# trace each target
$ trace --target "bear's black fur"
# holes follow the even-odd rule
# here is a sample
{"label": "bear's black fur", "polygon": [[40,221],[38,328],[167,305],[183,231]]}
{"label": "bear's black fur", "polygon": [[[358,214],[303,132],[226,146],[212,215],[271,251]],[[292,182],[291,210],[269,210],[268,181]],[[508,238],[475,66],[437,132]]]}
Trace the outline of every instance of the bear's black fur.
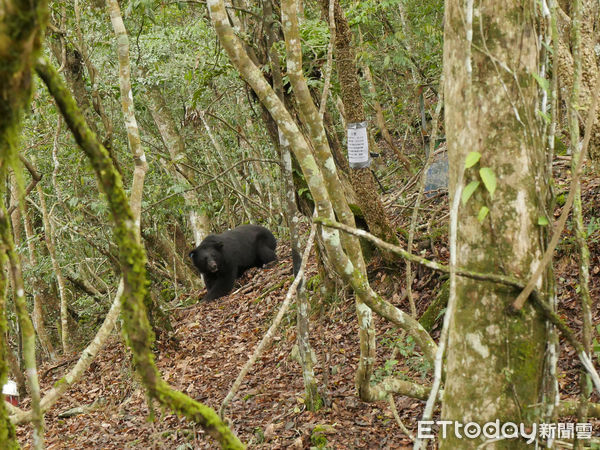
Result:
{"label": "bear's black fur", "polygon": [[261,226],[253,225],[243,225],[234,229],[218,234],[212,234],[206,237],[197,248],[192,251],[189,255],[194,265],[203,276],[208,291],[203,299],[207,301],[221,297],[230,293],[234,285],[235,279],[240,277],[246,270],[252,267],[260,267],[276,259],[275,249],[276,245],[276,240],[273,234],[267,229]]}

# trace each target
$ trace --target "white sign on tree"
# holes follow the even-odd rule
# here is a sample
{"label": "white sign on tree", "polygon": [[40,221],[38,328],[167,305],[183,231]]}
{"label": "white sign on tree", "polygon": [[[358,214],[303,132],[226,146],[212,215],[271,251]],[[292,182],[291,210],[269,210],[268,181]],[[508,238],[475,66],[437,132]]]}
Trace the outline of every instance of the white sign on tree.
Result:
{"label": "white sign on tree", "polygon": [[370,165],[367,130],[367,121],[354,123],[347,123],[347,144],[349,164],[351,168],[364,168]]}

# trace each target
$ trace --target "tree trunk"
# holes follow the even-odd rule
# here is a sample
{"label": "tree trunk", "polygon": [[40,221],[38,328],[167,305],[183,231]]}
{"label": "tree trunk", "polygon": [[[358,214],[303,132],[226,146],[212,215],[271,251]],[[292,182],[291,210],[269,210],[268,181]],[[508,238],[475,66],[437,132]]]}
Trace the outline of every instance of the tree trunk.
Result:
{"label": "tree trunk", "polygon": [[[152,86],[149,90],[150,97],[149,108],[154,121],[161,135],[163,142],[169,153],[172,165],[169,166],[174,177],[181,183],[186,186],[194,185],[195,174],[191,170],[184,166],[177,163],[185,157],[185,143],[181,136],[171,113],[158,86]],[[197,247],[200,243],[209,232],[209,220],[205,213],[200,208],[197,192],[186,190],[183,194],[186,206],[189,210],[189,216],[190,224],[194,237],[195,244]]]}
{"label": "tree trunk", "polygon": [[8,260],[10,268],[10,275],[13,288],[13,296],[23,343],[23,353],[24,367],[27,378],[29,390],[32,401],[32,410],[31,421],[33,425],[33,448],[38,449],[44,448],[44,433],[43,414],[40,404],[40,395],[39,382],[36,365],[35,348],[35,335],[34,328],[28,313],[19,255],[16,251],[12,238],[6,209],[2,204],[0,211],[0,232],[2,243],[3,261]]}
{"label": "tree trunk", "polygon": [[[305,392],[305,403],[309,411],[316,411],[321,407],[322,401],[318,394],[317,383],[314,372],[315,358],[309,339],[310,333],[310,305],[304,287],[304,274],[298,281],[296,293],[297,319],[297,343],[299,351],[299,359],[302,369]],[[286,209],[286,218],[290,235],[290,241],[292,252],[293,273],[297,277],[300,270],[301,260],[301,250],[298,226],[298,213],[295,202],[296,192],[294,188],[291,152],[289,142],[283,135],[282,131],[278,130],[282,167],[282,176],[284,196],[284,202]],[[275,23],[272,19],[273,13],[271,0],[266,0],[265,5],[265,16],[270,19],[267,38],[268,54],[271,64],[273,76],[273,89],[284,104],[284,92],[279,55],[274,47],[276,40],[273,27]]]}
{"label": "tree trunk", "polygon": [[[582,323],[582,342],[588,357],[592,356],[592,338],[593,334],[592,321],[592,301],[590,291],[590,254],[586,239],[586,231],[583,218],[583,209],[581,195],[581,185],[577,184],[574,188],[574,198],[572,214],[572,219],[576,243],[579,248],[579,294],[581,299]],[[572,158],[571,163],[571,171],[575,174],[581,157],[578,111],[578,101],[581,97],[579,92],[582,74],[582,29],[581,25],[582,1],[576,0],[572,2],[571,41],[571,49],[574,65],[570,101],[568,107],[568,118],[570,134],[570,146]],[[591,393],[591,379],[585,369],[581,369],[580,378],[580,403],[577,413],[577,423],[585,423],[587,419],[589,398]],[[577,438],[575,444],[575,449],[584,449],[584,443]]]}
{"label": "tree trunk", "polygon": [[[481,2],[475,11],[466,11],[459,0],[447,0],[445,15],[444,79],[446,126],[450,163],[450,195],[454,197],[461,183],[482,182],[458,213],[456,267],[490,273],[499,271],[526,281],[540,263],[545,241],[544,228],[538,225],[538,218],[545,217],[544,152],[536,110],[538,103],[537,83],[531,75],[537,72],[537,56],[534,1]],[[462,423],[475,422],[482,426],[497,419],[501,422],[530,423],[537,421],[532,406],[540,401],[546,327],[541,315],[527,303],[521,316],[508,316],[505,310],[518,293],[497,284],[456,277],[456,309],[450,323],[442,419]],[[476,448],[484,439],[459,439],[453,431],[440,441],[440,449]],[[524,440],[507,439],[496,443],[494,448],[529,448]],[[476,165],[465,170],[466,154],[477,151],[482,157]],[[489,208],[489,213],[481,222],[477,216],[483,206]],[[489,182],[491,173],[497,181],[495,192]],[[493,43],[487,34],[482,35],[480,30],[493,31]],[[543,281],[536,287],[544,293],[547,284]]]}
{"label": "tree trunk", "polygon": [[[589,109],[594,92],[596,81],[600,73],[598,66],[600,61],[595,50],[597,34],[594,30],[594,21],[596,16],[593,12],[594,6],[592,0],[581,0],[582,15],[580,23],[580,45],[579,49],[581,62],[581,81],[576,108],[582,114]],[[563,88],[560,91],[565,102],[569,102],[569,94],[572,90],[574,78],[574,56],[572,52],[570,35],[572,20],[567,14],[573,15],[575,10],[571,4],[569,10],[559,8],[557,12],[557,20],[559,32],[558,53],[555,57],[560,81]],[[600,110],[597,110],[595,122],[592,129],[589,152],[590,159],[600,168]],[[580,131],[583,131],[583,123],[580,123]]]}
{"label": "tree trunk", "polygon": [[60,302],[61,335],[63,354],[69,353],[69,342],[70,334],[68,328],[68,309],[66,283],[62,270],[57,259],[56,250],[56,246],[55,229],[52,223],[47,209],[43,190],[40,184],[37,184],[37,190],[40,202],[40,208],[42,213],[44,226],[44,235],[45,241],[51,260],[58,287]]}
{"label": "tree trunk", "polygon": [[[352,45],[352,33],[344,13],[338,0],[335,0],[335,21],[336,25],[335,44],[335,57],[346,123],[354,123],[366,121],[362,96],[359,81],[354,49]],[[395,244],[399,242],[390,223],[378,194],[377,186],[370,169],[366,168],[355,169],[351,168],[350,173],[352,184],[357,195],[358,203],[371,233],[388,242]],[[321,0],[322,11],[327,11],[329,6],[329,0]],[[385,259],[390,261],[394,259],[392,255],[382,252]],[[373,140],[369,137],[369,147],[372,147]]]}
{"label": "tree trunk", "polygon": [[12,376],[16,381],[18,389],[19,394],[22,398],[27,395],[27,382],[24,375],[20,365],[17,357],[10,347],[7,345],[5,354]]}
{"label": "tree trunk", "polygon": [[56,354],[52,343],[46,329],[44,322],[43,302],[45,289],[44,283],[37,268],[37,262],[35,244],[36,239],[34,235],[30,217],[30,207],[24,207],[24,220],[26,237],[29,255],[29,266],[34,274],[32,282],[33,300],[33,308],[32,317],[34,326],[42,348],[53,362],[56,358]]}

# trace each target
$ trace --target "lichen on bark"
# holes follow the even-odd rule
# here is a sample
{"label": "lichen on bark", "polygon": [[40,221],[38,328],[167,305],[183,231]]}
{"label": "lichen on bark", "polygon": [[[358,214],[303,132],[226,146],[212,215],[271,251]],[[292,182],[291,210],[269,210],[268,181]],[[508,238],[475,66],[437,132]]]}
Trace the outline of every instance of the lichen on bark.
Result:
{"label": "lichen on bark", "polygon": [[[539,264],[545,243],[537,219],[546,210],[544,150],[541,140],[541,124],[536,114],[538,94],[536,83],[532,75],[537,69],[537,48],[533,17],[534,1],[480,2],[467,12],[463,2],[448,0],[446,4],[444,58],[444,78],[446,126],[450,163],[450,193],[453,198],[468,152],[477,151],[482,155],[478,165],[464,171],[465,184],[480,179],[480,168],[489,167],[498,181],[496,191],[491,194],[482,184],[458,213],[457,267],[485,273],[500,273],[526,282]],[[547,329],[541,314],[528,304],[520,316],[508,316],[505,310],[518,293],[513,287],[459,277],[456,284],[456,309],[450,325],[442,419],[464,423],[474,421],[483,424],[494,420],[530,423],[535,418],[527,415],[525,409],[540,400],[541,379]],[[450,433],[448,438],[440,441],[440,448],[476,448],[482,441],[456,438]],[[526,448],[523,441],[508,440],[496,443],[497,448]],[[468,41],[464,17],[473,17],[472,42]],[[483,205],[489,208],[489,215],[481,223],[476,216]],[[547,285],[543,281],[536,287],[543,293]]]}

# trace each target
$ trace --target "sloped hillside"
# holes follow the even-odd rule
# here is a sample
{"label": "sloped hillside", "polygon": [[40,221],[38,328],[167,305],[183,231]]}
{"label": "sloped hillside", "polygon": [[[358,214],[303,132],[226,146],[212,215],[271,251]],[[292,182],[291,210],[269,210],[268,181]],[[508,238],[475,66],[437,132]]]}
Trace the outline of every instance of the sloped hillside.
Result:
{"label": "sloped hillside", "polygon": [[[411,442],[399,429],[387,403],[365,404],[356,397],[353,378],[358,356],[358,337],[352,297],[318,302],[316,294],[309,292],[313,305],[312,340],[319,362],[316,371],[321,386],[330,403],[318,413],[306,412],[302,401],[303,387],[300,367],[291,355],[295,340],[295,309],[288,312],[274,342],[249,373],[227,411],[233,428],[243,441],[256,448],[307,448],[311,446],[334,448],[408,448]],[[240,280],[232,294],[213,302],[200,302],[170,311],[175,330],[156,344],[157,363],[165,379],[188,395],[217,409],[243,365],[270,324],[292,281],[289,249],[279,246],[280,261],[265,269],[253,269]],[[129,355],[116,333],[81,381],[46,416],[46,442],[49,449],[98,448],[107,449],[162,449],[215,448],[215,443],[200,428],[168,412],[157,410],[150,412],[141,387],[132,374]],[[411,357],[411,345],[398,339],[398,333],[376,317],[378,336],[378,358],[376,376],[403,372],[413,379],[428,382],[428,365],[419,358]],[[568,230],[558,250],[555,266],[561,313],[575,330],[579,330],[581,313],[577,297],[577,261]],[[600,194],[598,180],[586,179],[584,193],[587,217],[590,227],[592,298],[600,297],[600,230],[596,227]],[[373,286],[397,305],[408,311],[402,288],[403,274],[397,279],[375,260],[370,269]],[[571,347],[563,343],[559,364],[561,393],[575,400],[579,390],[577,359]],[[440,277],[428,270],[417,269],[413,289],[419,312],[423,312],[440,287]],[[403,422],[414,432],[424,402],[397,397],[396,404]],[[421,251],[428,257],[443,260],[448,256],[443,236],[426,242]],[[42,366],[42,387],[47,390],[75,361],[56,367]],[[21,426],[18,431],[25,449],[30,442],[30,427]],[[384,363],[392,354],[393,345],[410,357],[397,356],[398,363]],[[440,217],[443,206],[434,198],[428,210]],[[318,272],[313,255],[307,267],[308,280]],[[65,417],[59,415],[76,407],[83,407],[83,413]],[[597,302],[593,311],[596,324],[600,315]],[[396,216],[397,225],[404,227],[406,219]],[[566,186],[566,180],[559,179],[559,186]]]}
{"label": "sloped hillside", "polygon": [[[361,403],[355,395],[353,379],[358,353],[358,341],[353,300],[349,298],[328,303],[314,323],[313,341],[320,363],[316,373],[321,380],[325,360],[330,373],[327,388],[331,401],[331,406],[315,414],[306,411],[302,403],[303,387],[300,366],[290,356],[295,341],[294,310],[288,313],[274,343],[251,370],[227,413],[236,432],[245,442],[272,448],[306,447],[312,440],[336,447],[371,447],[374,443],[387,444],[393,449],[409,443],[398,432],[387,404],[369,405]],[[264,270],[255,269],[245,276],[240,287],[229,296],[210,303],[199,302],[190,307],[171,311],[175,330],[170,340],[157,343],[157,364],[166,380],[190,396],[215,408],[219,406],[244,363],[270,324],[292,281],[291,259],[282,259],[275,265]],[[116,334],[86,373],[83,380],[46,415],[46,441],[49,448],[102,448],[111,449],[134,448],[212,448],[215,444],[191,423],[163,411],[154,410],[154,421],[148,421],[149,412],[141,386],[132,375],[129,355]],[[68,369],[68,365],[47,371],[49,367],[42,367],[42,386],[47,389]],[[63,418],[59,414],[79,406],[87,406],[85,413]],[[30,442],[29,427],[20,427],[21,444]],[[309,262],[308,278],[316,273],[314,258]]]}

